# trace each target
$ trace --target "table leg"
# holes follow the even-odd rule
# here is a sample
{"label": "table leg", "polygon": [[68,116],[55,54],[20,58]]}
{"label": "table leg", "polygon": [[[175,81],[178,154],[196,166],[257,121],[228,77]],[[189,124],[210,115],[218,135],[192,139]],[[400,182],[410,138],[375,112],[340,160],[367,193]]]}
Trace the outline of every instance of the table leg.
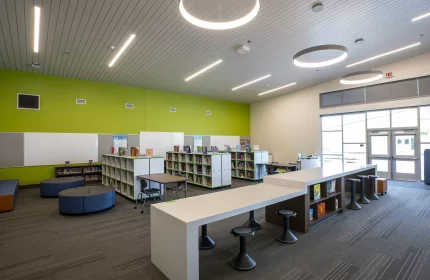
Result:
{"label": "table leg", "polygon": [[187,197],[187,181],[185,181],[185,197]]}
{"label": "table leg", "polygon": [[167,200],[167,195],[166,184],[163,184],[164,194],[164,202],[168,201]]}

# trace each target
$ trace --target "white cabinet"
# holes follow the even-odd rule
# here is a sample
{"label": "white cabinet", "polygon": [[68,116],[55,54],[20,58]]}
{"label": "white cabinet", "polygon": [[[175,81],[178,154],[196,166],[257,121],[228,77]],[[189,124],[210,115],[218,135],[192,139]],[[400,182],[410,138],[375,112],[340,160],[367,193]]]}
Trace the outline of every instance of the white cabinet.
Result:
{"label": "white cabinet", "polygon": [[254,180],[262,180],[266,172],[266,165],[268,162],[268,151],[256,151],[252,152],[238,151],[236,152],[231,152],[231,171],[232,177],[243,179]]}
{"label": "white cabinet", "polygon": [[[102,181],[103,185],[114,187],[117,193],[131,199],[136,200],[138,194],[141,190],[141,183],[137,176],[151,174],[164,173],[164,157],[138,157],[134,158],[130,157],[122,157],[115,155],[105,154],[102,161],[104,172],[102,176]],[[155,188],[159,188],[159,184],[151,182],[151,187]],[[161,189],[162,193],[163,189]]]}
{"label": "white cabinet", "polygon": [[231,175],[231,154],[229,153],[223,153],[221,157],[222,176],[222,185],[230,185],[232,184]]}

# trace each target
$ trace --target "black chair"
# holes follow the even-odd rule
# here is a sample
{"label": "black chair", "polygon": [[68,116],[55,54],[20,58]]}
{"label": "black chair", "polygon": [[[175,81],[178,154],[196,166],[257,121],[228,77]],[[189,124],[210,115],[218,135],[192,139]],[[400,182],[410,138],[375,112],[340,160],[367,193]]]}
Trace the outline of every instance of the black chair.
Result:
{"label": "black chair", "polygon": [[277,238],[277,240],[283,243],[291,244],[297,242],[297,238],[296,237],[290,230],[289,225],[289,221],[290,217],[296,217],[297,213],[293,211],[289,210],[278,210],[277,214],[284,217],[284,226],[282,234],[280,234]]}
{"label": "black chair", "polygon": [[376,184],[377,178],[380,176],[374,175],[370,175],[368,176],[371,182],[371,194],[369,198],[369,199],[374,200],[378,200],[379,198],[379,197],[376,193]]}
{"label": "black chair", "polygon": [[142,214],[144,213],[144,209],[145,203],[147,198],[154,198],[155,201],[155,197],[161,197],[161,193],[160,189],[153,188],[149,188],[147,184],[146,180],[142,179],[140,180],[141,184],[141,193],[140,191],[135,202],[135,206],[134,209],[137,209],[137,204],[139,200],[142,204],[142,208],[141,212]]}
{"label": "black chair", "polygon": [[351,184],[351,199],[350,203],[346,206],[346,208],[354,210],[360,210],[361,208],[361,206],[357,204],[356,199],[356,183],[361,181],[359,180],[361,179],[347,178],[347,182],[348,180]]}
{"label": "black chair", "polygon": [[252,229],[253,230],[259,230],[261,227],[259,223],[255,220],[254,215],[254,210],[253,210],[249,212],[249,219],[245,222],[244,226]]}
{"label": "black chair", "polygon": [[240,238],[240,251],[238,255],[231,261],[231,266],[236,269],[240,270],[245,271],[253,269],[256,265],[256,262],[248,255],[246,247],[246,236],[254,236],[254,231],[251,229],[247,227],[235,227],[231,232],[235,237],[239,236]]}
{"label": "black chair", "polygon": [[172,191],[172,198],[173,200],[173,195],[176,194],[176,199],[179,199],[178,195],[178,191],[185,190],[182,186],[182,183],[178,182],[176,185],[172,186],[166,186],[166,190]]}
{"label": "black chair", "polygon": [[200,238],[199,243],[199,248],[203,250],[207,250],[211,249],[215,246],[215,242],[208,236],[207,231],[207,224],[203,225],[202,224],[202,229]]}
{"label": "black chair", "polygon": [[358,177],[361,181],[360,198],[356,201],[360,204],[369,204],[370,202],[365,196],[365,179],[366,179],[370,178],[366,175],[357,175],[357,179]]}

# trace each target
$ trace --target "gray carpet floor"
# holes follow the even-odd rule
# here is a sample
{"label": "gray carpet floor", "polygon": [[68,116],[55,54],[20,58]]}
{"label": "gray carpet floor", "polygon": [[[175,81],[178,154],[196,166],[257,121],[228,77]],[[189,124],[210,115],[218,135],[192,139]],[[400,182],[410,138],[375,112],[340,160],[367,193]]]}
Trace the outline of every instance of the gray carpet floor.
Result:
{"label": "gray carpet floor", "polygon": [[[312,280],[316,279],[333,280],[374,280],[411,279],[430,280],[430,187],[420,183],[407,183],[399,181],[390,181],[388,194],[357,211],[348,210],[305,234],[298,234],[299,241],[292,245],[281,245],[273,238],[281,231],[281,227],[262,222],[262,229],[248,239],[249,254],[257,261],[256,269],[246,272],[235,271],[227,263],[238,252],[239,240],[228,234],[232,228],[243,223],[248,215],[241,215],[217,222],[209,225],[209,235],[218,243],[214,249],[200,252],[200,279],[255,279]],[[117,206],[104,212],[83,216],[63,216],[58,213],[57,199],[40,198],[38,188],[21,189],[15,211],[0,214],[0,279],[149,279],[153,280],[168,279],[150,262],[150,240],[149,207],[142,216],[139,210],[135,210],[131,201],[117,195]],[[190,187],[189,195],[201,195],[210,191],[199,187]],[[233,188],[251,184],[246,181],[234,180]],[[262,221],[264,209],[256,211],[256,217]]]}

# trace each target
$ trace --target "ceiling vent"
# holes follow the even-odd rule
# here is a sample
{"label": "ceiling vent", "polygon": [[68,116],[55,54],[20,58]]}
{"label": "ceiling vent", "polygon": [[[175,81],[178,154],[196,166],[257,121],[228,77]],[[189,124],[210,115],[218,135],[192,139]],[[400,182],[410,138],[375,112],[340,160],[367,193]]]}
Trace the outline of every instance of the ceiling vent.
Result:
{"label": "ceiling vent", "polygon": [[176,112],[176,108],[170,108],[170,112]]}
{"label": "ceiling vent", "polygon": [[38,63],[32,63],[32,68],[37,69],[41,68],[40,67],[40,64]]}
{"label": "ceiling vent", "polygon": [[84,99],[76,99],[76,104],[85,105],[86,104],[86,100]]}
{"label": "ceiling vent", "polygon": [[211,111],[206,111],[206,116],[211,116]]}
{"label": "ceiling vent", "polygon": [[126,103],[126,108],[129,109],[134,109],[134,104],[132,104]]}
{"label": "ceiling vent", "polygon": [[236,49],[236,52],[242,55],[248,53],[250,51],[250,47],[249,46],[241,45]]}

